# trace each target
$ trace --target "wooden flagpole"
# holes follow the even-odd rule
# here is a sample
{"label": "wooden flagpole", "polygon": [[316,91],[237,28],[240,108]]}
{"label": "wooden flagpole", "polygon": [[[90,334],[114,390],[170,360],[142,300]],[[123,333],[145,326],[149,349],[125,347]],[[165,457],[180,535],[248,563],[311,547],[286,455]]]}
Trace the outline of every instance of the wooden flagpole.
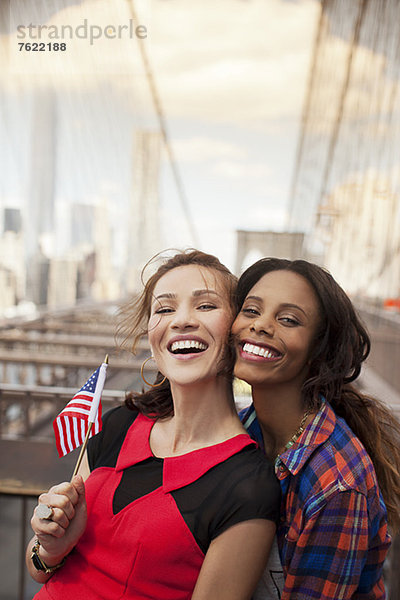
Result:
{"label": "wooden flagpole", "polygon": [[92,427],[94,423],[93,422],[89,422],[89,426],[86,434],[85,439],[80,451],[74,470],[71,479],[71,481],[78,472],[80,467],[85,453]]}

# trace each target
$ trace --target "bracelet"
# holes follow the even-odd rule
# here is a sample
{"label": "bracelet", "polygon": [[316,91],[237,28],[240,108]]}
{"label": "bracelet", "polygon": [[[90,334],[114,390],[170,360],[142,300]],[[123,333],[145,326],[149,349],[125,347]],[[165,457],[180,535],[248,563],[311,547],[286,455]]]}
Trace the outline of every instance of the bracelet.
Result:
{"label": "bracelet", "polygon": [[35,543],[31,550],[31,559],[34,566],[36,570],[41,571],[47,574],[51,574],[58,569],[64,565],[66,560],[65,556],[60,563],[56,565],[52,566],[48,566],[40,557],[38,552],[39,552],[40,543],[37,537]]}

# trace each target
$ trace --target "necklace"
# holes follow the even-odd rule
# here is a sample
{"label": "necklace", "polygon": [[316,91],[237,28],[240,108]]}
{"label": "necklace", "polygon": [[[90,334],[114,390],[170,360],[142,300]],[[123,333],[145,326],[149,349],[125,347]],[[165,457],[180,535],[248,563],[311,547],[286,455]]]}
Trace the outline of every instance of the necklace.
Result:
{"label": "necklace", "polygon": [[[306,410],[303,416],[298,429],[296,431],[285,446],[282,452],[283,453],[284,452],[293,446],[293,445],[304,431],[306,421],[311,411],[307,410]],[[279,459],[279,455],[275,458]]]}

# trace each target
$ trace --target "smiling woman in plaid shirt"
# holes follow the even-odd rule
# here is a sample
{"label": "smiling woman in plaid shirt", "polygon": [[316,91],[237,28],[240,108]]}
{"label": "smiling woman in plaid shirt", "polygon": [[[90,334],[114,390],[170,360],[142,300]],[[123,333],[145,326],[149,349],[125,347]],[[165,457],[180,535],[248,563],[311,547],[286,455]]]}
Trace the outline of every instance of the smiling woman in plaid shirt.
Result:
{"label": "smiling woman in plaid shirt", "polygon": [[390,411],[380,402],[362,395],[350,385],[359,375],[362,363],[369,353],[370,340],[349,299],[327,271],[306,261],[264,258],[242,273],[238,287],[238,315],[233,327],[237,357],[235,375],[252,385],[253,404],[241,414],[245,426],[264,448],[266,454],[273,461],[282,492],[281,517],[277,532],[278,555],[275,564],[269,564],[254,599],[310,600],[385,599],[385,592],[382,577],[382,566],[390,544],[387,521],[396,529],[399,525],[400,487],[400,426]]}

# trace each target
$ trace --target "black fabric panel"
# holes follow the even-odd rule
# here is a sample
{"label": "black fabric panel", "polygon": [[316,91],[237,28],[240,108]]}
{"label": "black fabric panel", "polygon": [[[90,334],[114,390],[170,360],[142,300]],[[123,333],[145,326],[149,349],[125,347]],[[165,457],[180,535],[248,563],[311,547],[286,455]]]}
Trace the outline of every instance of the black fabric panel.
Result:
{"label": "black fabric panel", "polygon": [[120,450],[126,436],[127,431],[139,414],[138,410],[131,410],[124,406],[113,408],[102,416],[102,430],[96,435],[91,438],[88,443],[87,450],[88,459],[90,470],[100,466],[115,467]]}
{"label": "black fabric panel", "polygon": [[163,460],[155,457],[150,458],[125,469],[120,482],[115,492],[113,500],[113,513],[116,514],[126,506],[135,500],[144,496],[161,487],[163,475]]}
{"label": "black fabric panel", "polygon": [[280,486],[275,476],[272,466],[261,452],[253,447],[247,447],[215,467],[202,476],[199,480],[183,488],[171,492],[185,521],[203,552],[206,552],[212,540],[233,525],[250,519],[261,518],[277,522],[279,517],[280,495]]}

